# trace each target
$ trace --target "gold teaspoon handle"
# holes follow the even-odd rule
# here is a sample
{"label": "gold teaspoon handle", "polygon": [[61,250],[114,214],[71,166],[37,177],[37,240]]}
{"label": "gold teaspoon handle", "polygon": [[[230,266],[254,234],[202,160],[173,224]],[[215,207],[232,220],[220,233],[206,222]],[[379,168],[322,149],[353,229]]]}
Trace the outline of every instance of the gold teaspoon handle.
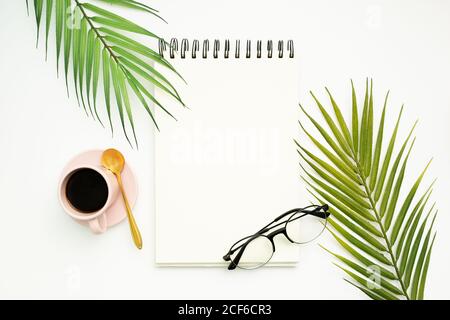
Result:
{"label": "gold teaspoon handle", "polygon": [[119,174],[116,175],[119,186],[126,208],[129,224],[133,239],[135,244],[138,249],[142,249],[143,244],[142,242],[142,238],[138,227],[131,210],[125,191],[123,187],[121,175]]}

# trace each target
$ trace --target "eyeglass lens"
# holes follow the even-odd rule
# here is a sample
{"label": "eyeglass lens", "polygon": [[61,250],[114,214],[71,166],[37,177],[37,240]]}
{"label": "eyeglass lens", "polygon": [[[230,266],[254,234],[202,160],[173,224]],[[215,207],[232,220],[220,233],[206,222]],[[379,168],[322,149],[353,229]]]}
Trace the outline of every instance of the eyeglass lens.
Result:
{"label": "eyeglass lens", "polygon": [[244,244],[242,248],[236,250],[231,256],[232,262],[239,260],[237,266],[242,269],[254,269],[262,266],[266,264],[272,257],[274,250],[272,243],[266,236],[262,235],[258,235],[253,238],[245,240],[239,243],[234,247],[237,247]]}
{"label": "eyeglass lens", "polygon": [[327,219],[320,218],[310,214],[306,214],[301,212],[297,212],[292,215],[289,219],[286,224],[286,232],[290,240],[298,244],[304,244],[310,242],[314,240],[322,234],[325,229]]}

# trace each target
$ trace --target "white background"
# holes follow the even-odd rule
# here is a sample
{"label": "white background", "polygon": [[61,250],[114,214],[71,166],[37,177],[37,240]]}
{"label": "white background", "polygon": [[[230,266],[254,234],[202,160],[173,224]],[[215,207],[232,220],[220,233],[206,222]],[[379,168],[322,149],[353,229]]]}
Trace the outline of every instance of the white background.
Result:
{"label": "white background", "polygon": [[[55,76],[54,45],[51,41],[49,58],[46,64],[43,47],[35,49],[35,28],[33,18],[26,16],[25,1],[2,0],[0,4],[0,111],[0,205],[0,298],[194,298],[352,299],[365,297],[342,280],[343,274],[332,265],[332,259],[315,244],[301,247],[301,261],[297,268],[268,268],[252,272],[229,272],[220,268],[196,269],[158,268],[154,266],[153,217],[152,126],[143,112],[137,112],[141,145],[140,151],[132,151],[123,140],[118,127],[113,141],[108,131],[86,117],[73,98],[67,99],[63,78]],[[195,29],[199,37],[227,35],[231,38],[291,38],[296,40],[296,51],[299,57],[300,100],[308,107],[313,106],[307,93],[311,88],[325,98],[322,88],[327,84],[350,117],[349,79],[353,78],[360,91],[366,75],[375,79],[375,103],[379,106],[385,91],[390,88],[392,96],[388,120],[392,122],[403,102],[406,106],[402,134],[418,117],[417,141],[408,170],[406,183],[411,182],[430,157],[435,157],[425,182],[438,178],[433,196],[441,210],[436,225],[438,233],[429,272],[427,298],[448,298],[450,253],[448,249],[450,218],[446,211],[449,206],[449,146],[450,80],[450,1],[438,1],[293,1],[166,1],[156,0],[147,2],[157,7],[171,24],[167,26],[141,15],[135,15],[137,21],[168,37],[186,23]],[[97,238],[64,215],[57,202],[56,187],[60,171],[70,157],[82,150],[115,146],[121,149],[139,176],[140,196],[135,212],[144,236],[145,246],[141,253],[133,248],[127,225],[123,224]],[[319,240],[330,248],[337,248],[328,235]]]}

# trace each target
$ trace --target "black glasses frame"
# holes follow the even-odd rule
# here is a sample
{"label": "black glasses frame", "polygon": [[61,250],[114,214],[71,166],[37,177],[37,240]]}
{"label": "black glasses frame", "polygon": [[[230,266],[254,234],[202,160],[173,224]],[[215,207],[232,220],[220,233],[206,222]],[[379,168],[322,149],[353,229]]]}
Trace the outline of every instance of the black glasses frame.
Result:
{"label": "black glasses frame", "polygon": [[[265,237],[272,243],[272,255],[267,262],[255,268],[263,266],[271,259],[276,249],[274,239],[277,235],[282,234],[292,243],[298,243],[290,238],[287,232],[287,227],[288,223],[296,220],[308,215],[311,215],[322,219],[326,219],[331,215],[328,211],[329,207],[328,205],[316,206],[318,205],[313,205],[303,208],[298,208],[289,210],[278,217],[254,234],[243,238],[233,244],[227,254],[223,256],[224,261],[230,262],[227,270],[233,270],[237,267],[242,256],[248,244],[255,239],[259,237]],[[240,250],[233,260],[230,256],[237,251]],[[270,231],[283,225],[285,226],[271,232]],[[289,216],[287,220],[280,222],[279,221],[286,217]],[[302,215],[292,218],[299,213],[303,213]],[[321,235],[321,233],[309,241],[309,242]],[[233,247],[242,242],[244,242],[235,248]],[[266,232],[270,232],[269,234],[265,235]]]}

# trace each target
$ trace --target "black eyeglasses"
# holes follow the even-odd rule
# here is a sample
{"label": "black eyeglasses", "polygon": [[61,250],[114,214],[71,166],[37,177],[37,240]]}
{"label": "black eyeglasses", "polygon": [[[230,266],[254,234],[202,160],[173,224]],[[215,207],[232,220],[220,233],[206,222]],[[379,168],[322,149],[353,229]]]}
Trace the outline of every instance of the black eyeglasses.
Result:
{"label": "black eyeglasses", "polygon": [[233,270],[237,267],[244,269],[256,269],[268,263],[272,257],[275,251],[274,237],[282,233],[291,243],[304,244],[313,241],[321,235],[326,227],[327,218],[329,218],[328,205],[319,206],[314,205],[303,208],[298,208],[290,210],[281,215],[256,233],[240,240],[233,245],[223,259],[230,262],[228,269]]}

